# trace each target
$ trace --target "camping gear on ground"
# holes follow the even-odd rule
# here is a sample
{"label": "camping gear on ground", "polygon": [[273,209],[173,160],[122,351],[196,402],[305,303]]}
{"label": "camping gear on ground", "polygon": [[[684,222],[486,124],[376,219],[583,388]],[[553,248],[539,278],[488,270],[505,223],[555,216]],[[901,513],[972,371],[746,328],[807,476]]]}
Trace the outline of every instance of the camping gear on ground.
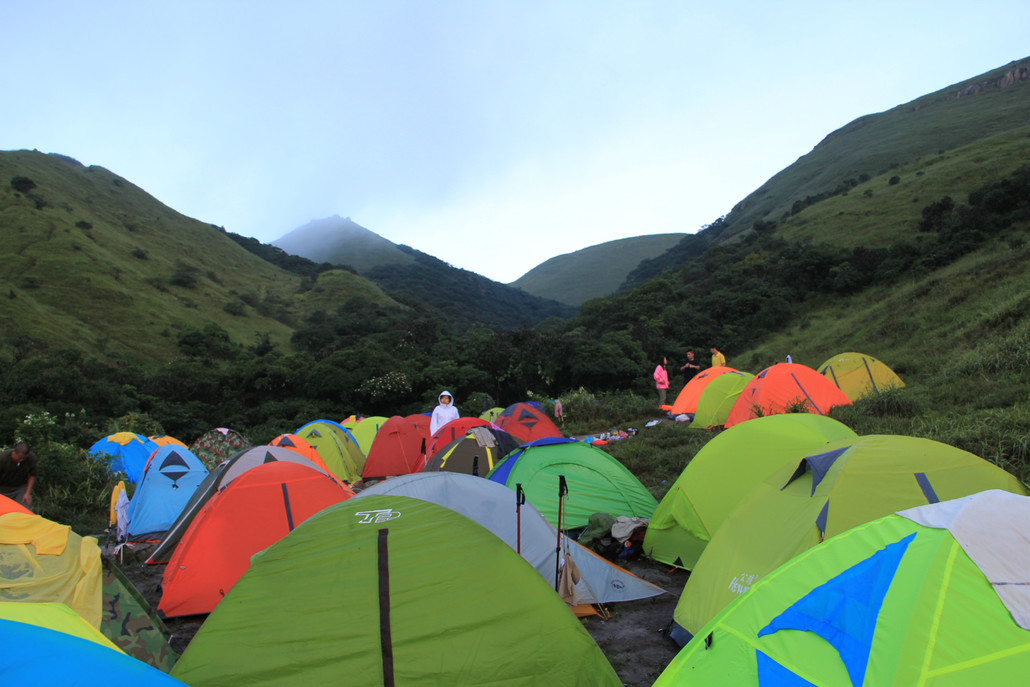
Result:
{"label": "camping gear on ground", "polygon": [[620,462],[602,450],[584,442],[561,438],[545,438],[524,445],[509,455],[488,474],[486,478],[514,489],[515,483],[522,483],[528,501],[553,525],[558,526],[558,503],[555,497],[559,484],[559,475],[565,475],[570,495],[563,504],[562,527],[570,529],[586,525],[590,516],[598,511],[616,515],[651,517],[657,505],[655,498]]}
{"label": "camping gear on ground", "polygon": [[338,423],[328,420],[321,419],[307,423],[293,433],[313,446],[334,475],[350,485],[360,480],[366,456],[360,449],[357,442],[347,429]]}
{"label": "camping gear on ground", "polygon": [[689,462],[658,505],[651,519],[644,542],[646,556],[690,571],[717,529],[741,499],[770,474],[788,462],[796,464],[799,456],[831,442],[858,436],[843,423],[824,416],[802,413],[773,415],[754,419],[721,432],[704,445]]}
{"label": "camping gear on ground", "polygon": [[670,636],[682,643],[765,574],[828,537],[898,510],[960,497],[988,489],[1000,489],[1023,495],[1027,493],[1020,481],[997,466],[970,453],[936,441],[906,436],[868,435],[827,444],[793,462],[784,465],[748,493],[729,514],[700,557],[685,586],[674,613],[675,625]]}
{"label": "camping gear on ground", "polygon": [[1025,611],[1030,607],[1030,558],[1025,523],[1030,521],[1030,498],[994,489],[961,498],[901,511],[848,530],[804,552],[756,581],[752,587],[702,628],[658,678],[654,687],[727,685],[740,686],[781,685],[989,685],[1022,684],[1030,668],[1030,628]]}
{"label": "camping gear on ground", "polygon": [[[548,584],[506,544],[469,518],[436,504],[400,496],[373,495],[339,503],[308,519],[288,536],[253,557],[250,568],[207,619],[171,673],[193,687],[238,684],[255,686],[337,684],[343,675],[352,684],[461,685],[503,684],[512,686],[548,684],[590,687],[622,684],[598,646]],[[419,473],[431,477],[451,473]]]}
{"label": "camping gear on ground", "polygon": [[725,424],[727,428],[757,417],[780,413],[804,412],[826,415],[834,405],[851,405],[851,400],[830,381],[811,368],[797,363],[778,363],[757,374],[742,390],[732,408]]}
{"label": "camping gear on ground", "polygon": [[174,523],[199,486],[207,476],[208,471],[199,458],[186,448],[175,444],[168,444],[157,449],[149,460],[126,511],[125,539],[132,542],[159,541]]}
{"label": "camping gear on ground", "polygon": [[145,436],[130,432],[117,432],[95,442],[88,451],[89,455],[96,456],[103,454],[111,457],[110,469],[111,473],[123,473],[128,481],[136,484],[142,475],[145,466],[151,454],[159,448],[157,444]]}
{"label": "camping gear on ground", "polygon": [[527,403],[516,403],[507,407],[493,420],[496,425],[516,438],[523,444],[547,437],[563,437],[561,430],[557,427],[548,415],[541,410],[538,405]]}
{"label": "camping gear on ground", "polygon": [[854,352],[845,352],[832,357],[817,368],[819,372],[828,378],[845,393],[851,401],[856,401],[866,396],[877,394],[890,389],[901,388],[906,385],[893,370],[881,361],[871,356]]}
{"label": "camping gear on ground", "polygon": [[191,523],[168,563],[162,579],[162,596],[157,610],[168,617],[210,613],[247,569],[251,556],[284,537],[306,519],[324,508],[350,497],[353,492],[310,464],[277,460],[256,466],[230,482],[210,498]]}

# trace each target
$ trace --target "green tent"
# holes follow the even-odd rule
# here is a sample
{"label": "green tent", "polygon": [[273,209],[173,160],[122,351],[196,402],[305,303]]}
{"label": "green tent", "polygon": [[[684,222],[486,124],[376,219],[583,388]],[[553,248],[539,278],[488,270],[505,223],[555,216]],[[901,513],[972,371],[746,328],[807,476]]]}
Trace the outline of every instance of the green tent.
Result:
{"label": "green tent", "polygon": [[351,433],[339,423],[329,420],[321,419],[307,423],[293,433],[313,446],[327,466],[337,478],[351,484],[360,481],[366,457]]}
{"label": "green tent", "polygon": [[699,450],[670,488],[654,513],[644,539],[644,553],[655,560],[686,569],[692,569],[707,544],[734,507],[756,486],[770,474],[787,463],[797,464],[798,456],[832,442],[857,437],[855,433],[842,423],[824,416],[806,413],[767,415],[741,424],[720,433]]}
{"label": "green tent", "polygon": [[732,373],[717,376],[706,385],[698,400],[695,415],[690,424],[690,428],[705,429],[724,426],[732,408],[741,392],[748,383],[754,377],[751,373],[736,371]]}
{"label": "green tent", "polygon": [[855,352],[845,352],[830,358],[817,368],[819,372],[832,381],[853,401],[891,389],[905,387],[904,383],[896,373],[883,362],[871,356]]}
{"label": "green tent", "polygon": [[801,554],[757,581],[752,588],[702,628],[655,682],[655,687],[698,685],[734,687],[801,685],[956,687],[1025,684],[1030,668],[1030,637],[1026,610],[1030,604],[1027,572],[1030,558],[1024,524],[1030,521],[1030,498],[994,490],[886,516],[849,530]]}
{"label": "green tent", "polygon": [[928,439],[900,436],[870,435],[829,444],[778,470],[749,493],[725,520],[703,552],[685,586],[675,611],[674,639],[685,640],[765,574],[828,537],[898,510],[960,497],[988,489],[998,489],[1026,495],[1025,488],[1013,475],[971,453]]}
{"label": "green tent", "polygon": [[171,673],[193,687],[232,685],[485,685],[621,685],[601,650],[549,584],[506,543],[470,519],[440,505],[401,496],[379,494],[336,504],[308,519],[282,540],[252,558],[251,567],[209,616]]}
{"label": "green tent", "polygon": [[558,527],[560,475],[565,477],[568,492],[561,500],[561,530],[587,525],[591,515],[600,512],[621,516],[651,518],[658,502],[633,474],[615,458],[598,448],[584,442],[571,439],[548,437],[524,445],[506,457],[485,476],[514,490],[521,483],[527,500],[554,526]]}
{"label": "green tent", "polygon": [[386,422],[389,418],[382,416],[368,416],[360,419],[346,420],[340,424],[349,431],[364,456],[367,457],[376,436],[379,430]]}

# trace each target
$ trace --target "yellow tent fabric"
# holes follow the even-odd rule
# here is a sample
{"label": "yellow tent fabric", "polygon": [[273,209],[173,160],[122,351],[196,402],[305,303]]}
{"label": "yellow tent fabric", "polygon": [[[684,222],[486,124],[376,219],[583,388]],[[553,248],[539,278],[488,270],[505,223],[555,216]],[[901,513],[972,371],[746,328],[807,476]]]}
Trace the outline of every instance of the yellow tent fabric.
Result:
{"label": "yellow tent fabric", "polygon": [[109,524],[113,526],[117,524],[117,514],[116,510],[119,494],[125,491],[126,489],[124,481],[119,481],[117,485],[112,490],[110,502]]}
{"label": "yellow tent fabric", "polygon": [[852,402],[863,397],[884,391],[891,388],[900,388],[906,385],[893,370],[881,361],[871,356],[855,352],[845,352],[832,357],[817,368],[819,372],[836,384]]}
{"label": "yellow tent fabric", "polygon": [[99,629],[102,615],[102,570],[100,549],[94,537],[81,537],[65,525],[58,524],[34,514],[8,513],[0,517],[0,601],[37,602],[58,602],[66,604],[93,626]]}
{"label": "yellow tent fabric", "polygon": [[52,602],[38,603],[0,602],[0,619],[35,625],[85,639],[122,653],[125,652],[64,603]]}

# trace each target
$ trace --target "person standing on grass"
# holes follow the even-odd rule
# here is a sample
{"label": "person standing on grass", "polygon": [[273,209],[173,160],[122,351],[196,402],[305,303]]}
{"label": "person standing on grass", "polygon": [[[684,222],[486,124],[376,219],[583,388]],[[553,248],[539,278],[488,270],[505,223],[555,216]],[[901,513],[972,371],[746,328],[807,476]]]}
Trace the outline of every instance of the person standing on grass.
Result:
{"label": "person standing on grass", "polygon": [[653,377],[655,381],[659,396],[659,405],[665,405],[667,391],[669,387],[669,383],[668,372],[666,368],[667,364],[667,357],[663,356],[661,360],[654,370]]}
{"label": "person standing on grass", "polygon": [[30,509],[32,504],[32,490],[36,480],[37,457],[30,449],[28,443],[24,441],[19,441],[11,448],[0,452],[0,495],[7,497]]}
{"label": "person standing on grass", "polygon": [[459,418],[459,410],[454,406],[452,393],[445,389],[440,395],[438,400],[440,404],[434,408],[431,418],[430,427],[430,434],[434,436],[440,428],[449,422]]}
{"label": "person standing on grass", "polygon": [[709,349],[712,355],[711,364],[712,367],[718,367],[726,365],[726,359],[724,355],[714,345]]}
{"label": "person standing on grass", "polygon": [[700,371],[701,367],[699,363],[696,359],[693,350],[689,350],[687,353],[687,359],[683,366],[681,366],[680,371],[683,372],[683,385],[686,386],[695,375]]}

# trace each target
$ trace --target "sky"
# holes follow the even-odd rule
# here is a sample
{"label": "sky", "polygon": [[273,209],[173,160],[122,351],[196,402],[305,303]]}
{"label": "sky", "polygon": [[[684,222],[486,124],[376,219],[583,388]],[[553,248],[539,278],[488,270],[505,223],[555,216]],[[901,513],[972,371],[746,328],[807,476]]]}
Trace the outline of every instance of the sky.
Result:
{"label": "sky", "polygon": [[310,221],[339,214],[373,232],[506,284],[549,258],[612,240],[650,234],[698,231],[843,125],[1030,56],[1030,1],[872,0],[863,3],[738,1],[483,0],[245,1],[0,0],[0,150],[34,149],[66,155],[117,173],[184,215],[269,243]]}

